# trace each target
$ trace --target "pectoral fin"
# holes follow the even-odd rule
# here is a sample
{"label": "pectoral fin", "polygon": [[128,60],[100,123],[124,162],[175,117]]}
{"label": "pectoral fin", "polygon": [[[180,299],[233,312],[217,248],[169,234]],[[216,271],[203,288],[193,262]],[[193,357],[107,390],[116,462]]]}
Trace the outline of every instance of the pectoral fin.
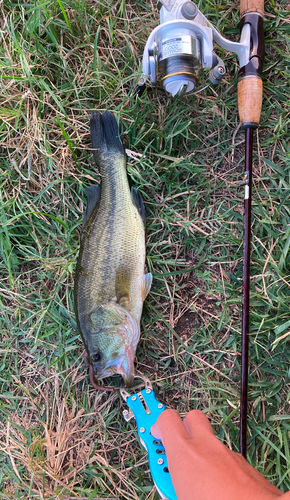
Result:
{"label": "pectoral fin", "polygon": [[116,280],[116,292],[117,302],[123,307],[127,306],[126,305],[130,300],[130,288],[131,278],[129,269],[123,266],[120,266],[117,271]]}
{"label": "pectoral fin", "polygon": [[137,189],[134,187],[132,187],[131,190],[131,198],[133,203],[136,207],[137,208],[145,227],[146,222],[145,211],[145,209],[144,204],[141,196]]}
{"label": "pectoral fin", "polygon": [[86,223],[89,219],[93,211],[97,206],[99,204],[100,198],[100,187],[97,185],[91,185],[86,189],[87,203],[86,209],[84,215],[82,228],[85,228],[84,227]]}
{"label": "pectoral fin", "polygon": [[142,290],[141,292],[142,296],[142,300],[144,301],[148,294],[150,290],[152,284],[152,280],[153,278],[151,273],[146,273],[148,274],[144,274],[142,280]]}

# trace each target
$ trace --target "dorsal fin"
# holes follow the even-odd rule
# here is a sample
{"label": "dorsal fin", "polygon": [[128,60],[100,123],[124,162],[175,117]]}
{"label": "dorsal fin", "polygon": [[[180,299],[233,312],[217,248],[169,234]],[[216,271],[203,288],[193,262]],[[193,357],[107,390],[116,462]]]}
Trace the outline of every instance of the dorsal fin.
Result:
{"label": "dorsal fin", "polygon": [[131,190],[131,198],[133,203],[136,207],[143,221],[145,227],[146,222],[145,209],[143,201],[141,195],[135,187],[132,187]]}
{"label": "dorsal fin", "polygon": [[100,198],[100,189],[99,185],[92,185],[87,188],[85,192],[87,197],[87,204],[83,220],[82,229],[83,229],[86,223],[89,219],[95,207],[99,204]]}

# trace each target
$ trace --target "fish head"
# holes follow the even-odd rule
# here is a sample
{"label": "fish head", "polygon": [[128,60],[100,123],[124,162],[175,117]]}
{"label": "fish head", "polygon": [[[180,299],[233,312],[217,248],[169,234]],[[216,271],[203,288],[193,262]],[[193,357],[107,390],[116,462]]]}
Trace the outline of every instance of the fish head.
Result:
{"label": "fish head", "polygon": [[140,327],[137,321],[123,307],[116,303],[111,302],[100,307],[95,311],[90,314],[90,332],[87,336],[87,344],[90,361],[96,379],[104,378],[116,374],[122,375],[127,386],[132,387],[134,379],[134,361],[136,348],[140,334]]}

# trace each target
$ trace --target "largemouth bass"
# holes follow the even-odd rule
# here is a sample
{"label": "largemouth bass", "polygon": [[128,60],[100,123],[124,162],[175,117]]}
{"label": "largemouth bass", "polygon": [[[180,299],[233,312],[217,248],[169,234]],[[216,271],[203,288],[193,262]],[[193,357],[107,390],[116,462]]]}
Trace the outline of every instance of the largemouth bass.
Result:
{"label": "largemouth bass", "polygon": [[84,219],[80,247],[75,276],[75,310],[78,327],[84,343],[90,368],[95,378],[100,379],[116,374],[122,375],[127,386],[132,386],[134,378],[134,361],[137,344],[140,336],[140,320],[144,301],[150,289],[152,281],[151,273],[144,274],[145,264],[145,210],[141,196],[135,188],[130,190],[127,177],[125,152],[116,121],[112,114],[106,111],[102,114],[93,111],[90,121],[90,127],[94,158],[99,168],[101,179],[101,188],[97,185],[87,188],[87,206]]}

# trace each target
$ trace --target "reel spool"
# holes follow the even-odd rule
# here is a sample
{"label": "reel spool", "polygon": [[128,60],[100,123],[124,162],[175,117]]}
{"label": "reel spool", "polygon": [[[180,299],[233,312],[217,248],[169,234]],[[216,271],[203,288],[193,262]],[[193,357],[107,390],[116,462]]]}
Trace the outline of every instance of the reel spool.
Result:
{"label": "reel spool", "polygon": [[190,34],[189,29],[187,35],[183,32],[182,36],[173,29],[169,36],[161,39],[157,49],[157,58],[158,70],[161,76],[160,82],[165,90],[173,95],[184,90],[188,92],[192,91],[196,86],[198,82],[196,72],[200,65],[200,45],[198,39]]}
{"label": "reel spool", "polygon": [[196,73],[200,67],[211,69],[209,77],[212,84],[217,85],[226,74],[225,66],[222,60],[213,51],[213,41],[223,48],[237,54],[239,58],[240,66],[244,66],[249,60],[250,46],[250,26],[246,23],[243,28],[240,43],[232,42],[224,38],[199,10],[193,1],[183,0],[162,0],[160,12],[160,25],[155,28],[150,35],[145,46],[142,63],[143,67],[143,79],[150,78],[152,83],[159,81],[162,87],[173,96],[192,92],[197,86],[199,81]]}

